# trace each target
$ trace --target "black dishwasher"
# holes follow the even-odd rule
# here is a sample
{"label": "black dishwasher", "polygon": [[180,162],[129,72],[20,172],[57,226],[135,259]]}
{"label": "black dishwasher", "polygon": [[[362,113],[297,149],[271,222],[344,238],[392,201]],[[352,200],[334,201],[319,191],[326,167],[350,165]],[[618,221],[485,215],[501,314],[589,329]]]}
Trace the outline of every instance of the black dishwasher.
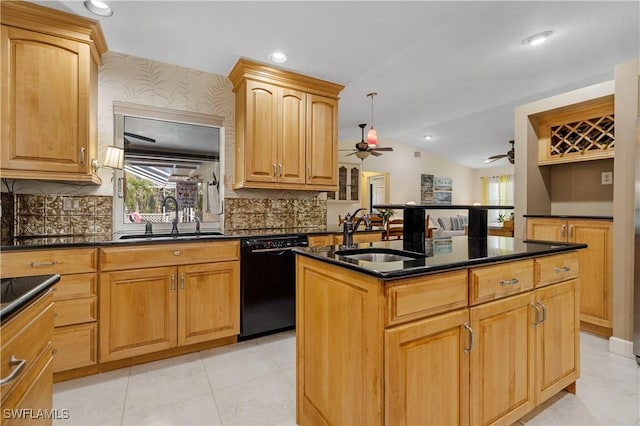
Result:
{"label": "black dishwasher", "polygon": [[241,328],[240,339],[242,340],[288,329],[295,328],[295,255],[291,252],[291,247],[304,247],[308,246],[307,237],[303,235],[285,235],[283,236],[246,238],[241,240]]}

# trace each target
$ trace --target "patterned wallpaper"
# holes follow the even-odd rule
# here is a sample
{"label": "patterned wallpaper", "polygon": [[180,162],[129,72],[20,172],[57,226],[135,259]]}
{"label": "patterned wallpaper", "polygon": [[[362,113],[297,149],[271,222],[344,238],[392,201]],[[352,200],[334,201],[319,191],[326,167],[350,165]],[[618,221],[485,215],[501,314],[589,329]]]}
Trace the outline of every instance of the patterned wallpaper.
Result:
{"label": "patterned wallpaper", "polygon": [[[317,192],[307,191],[244,190],[233,191],[232,186],[234,171],[235,123],[234,117],[235,99],[229,79],[224,76],[109,51],[103,57],[103,65],[99,70],[98,101],[98,158],[101,162],[108,146],[114,143],[114,125],[113,102],[118,101],[222,116],[225,129],[225,199],[236,198],[294,200],[311,201],[307,203],[298,203],[296,217],[307,217],[301,221],[308,225],[325,226],[326,218],[319,218],[318,209],[326,212],[326,201],[319,199]],[[99,173],[103,183],[99,187],[19,180],[15,187],[16,194],[68,195],[79,196],[114,196],[110,169],[100,169]],[[231,218],[235,214],[242,214],[241,207],[231,202],[225,210],[225,229],[238,226],[242,221]],[[264,223],[278,222],[279,218],[270,218],[271,214],[282,215],[272,210],[264,211]],[[308,215],[304,212],[306,208],[312,209]],[[20,211],[16,209],[16,216],[20,215]],[[307,223],[316,221],[316,217],[319,223]]]}

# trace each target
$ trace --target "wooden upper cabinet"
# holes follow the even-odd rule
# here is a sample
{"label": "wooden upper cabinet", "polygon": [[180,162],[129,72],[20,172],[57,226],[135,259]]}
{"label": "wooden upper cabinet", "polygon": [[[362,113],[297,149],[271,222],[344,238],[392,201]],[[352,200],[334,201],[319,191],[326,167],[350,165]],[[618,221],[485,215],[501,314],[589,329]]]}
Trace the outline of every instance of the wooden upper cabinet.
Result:
{"label": "wooden upper cabinet", "polygon": [[610,95],[594,100],[539,114],[536,118],[538,125],[539,145],[538,164],[543,165],[613,158],[614,154],[615,140],[614,129],[615,125],[614,106],[614,96]]}
{"label": "wooden upper cabinet", "polygon": [[336,190],[338,95],[343,86],[275,68],[246,60],[240,59],[229,76],[234,85],[236,96],[236,136],[234,188],[294,189],[299,190]]}
{"label": "wooden upper cabinet", "polygon": [[107,50],[99,24],[95,21],[42,7],[30,2],[3,2],[1,38],[1,70],[2,142],[0,166],[0,175],[4,178],[39,179],[101,183],[92,166],[97,157],[97,67],[101,64],[99,56]]}

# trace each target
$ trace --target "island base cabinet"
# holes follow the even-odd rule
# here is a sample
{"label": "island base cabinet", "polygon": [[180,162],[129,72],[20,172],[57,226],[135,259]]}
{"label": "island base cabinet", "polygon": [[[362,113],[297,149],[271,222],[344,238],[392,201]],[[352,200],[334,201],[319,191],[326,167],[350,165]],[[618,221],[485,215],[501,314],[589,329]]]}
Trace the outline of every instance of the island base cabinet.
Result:
{"label": "island base cabinet", "polygon": [[296,322],[297,326],[297,425],[373,425],[382,423],[383,334],[379,332],[383,327],[382,287],[375,280],[350,271],[338,268],[327,268],[325,263],[297,256]]}
{"label": "island base cabinet", "polygon": [[470,353],[470,365],[471,399],[470,404],[472,425],[510,424],[516,421],[534,408],[534,331],[532,327],[532,311],[530,306],[534,300],[531,292],[475,307],[470,309],[471,328],[474,334],[474,346]]}
{"label": "island base cabinet", "polygon": [[155,352],[179,346],[203,342],[239,334],[239,262],[220,262],[218,263],[189,265],[177,267],[150,268],[103,273],[101,277],[101,307],[100,362],[111,361]]}
{"label": "island base cabinet", "polygon": [[558,284],[540,289],[535,292],[535,304],[540,308],[540,321],[534,326],[536,335],[536,406],[576,381],[579,376],[579,321],[577,283],[576,279]]}
{"label": "island base cabinet", "polygon": [[469,356],[467,352],[470,346],[470,330],[464,326],[469,322],[469,310],[462,310],[395,327],[385,331],[385,382],[387,387],[385,393],[385,423],[389,425],[469,425]]}

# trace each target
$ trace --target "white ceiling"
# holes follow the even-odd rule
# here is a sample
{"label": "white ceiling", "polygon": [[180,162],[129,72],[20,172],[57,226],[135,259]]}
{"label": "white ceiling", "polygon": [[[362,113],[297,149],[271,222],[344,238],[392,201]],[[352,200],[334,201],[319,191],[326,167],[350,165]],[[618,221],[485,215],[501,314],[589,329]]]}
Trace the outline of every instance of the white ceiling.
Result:
{"label": "white ceiling", "polygon": [[[228,76],[239,56],[266,62],[268,54],[281,49],[290,57],[284,68],[346,85],[340,100],[339,137],[344,147],[361,139],[357,123],[370,122],[371,106],[366,94],[375,90],[374,121],[382,147],[398,141],[473,168],[486,167],[483,161],[488,156],[506,152],[513,137],[513,111],[515,106],[569,90],[612,79],[615,65],[640,57],[640,1],[493,1],[350,1],[123,1],[105,0],[116,12],[109,18],[99,18],[85,10],[81,1],[37,1],[44,5],[99,19],[111,50]],[[545,44],[533,47],[520,43],[526,36],[551,29],[555,32]],[[430,142],[422,139],[427,133],[435,137]]]}

